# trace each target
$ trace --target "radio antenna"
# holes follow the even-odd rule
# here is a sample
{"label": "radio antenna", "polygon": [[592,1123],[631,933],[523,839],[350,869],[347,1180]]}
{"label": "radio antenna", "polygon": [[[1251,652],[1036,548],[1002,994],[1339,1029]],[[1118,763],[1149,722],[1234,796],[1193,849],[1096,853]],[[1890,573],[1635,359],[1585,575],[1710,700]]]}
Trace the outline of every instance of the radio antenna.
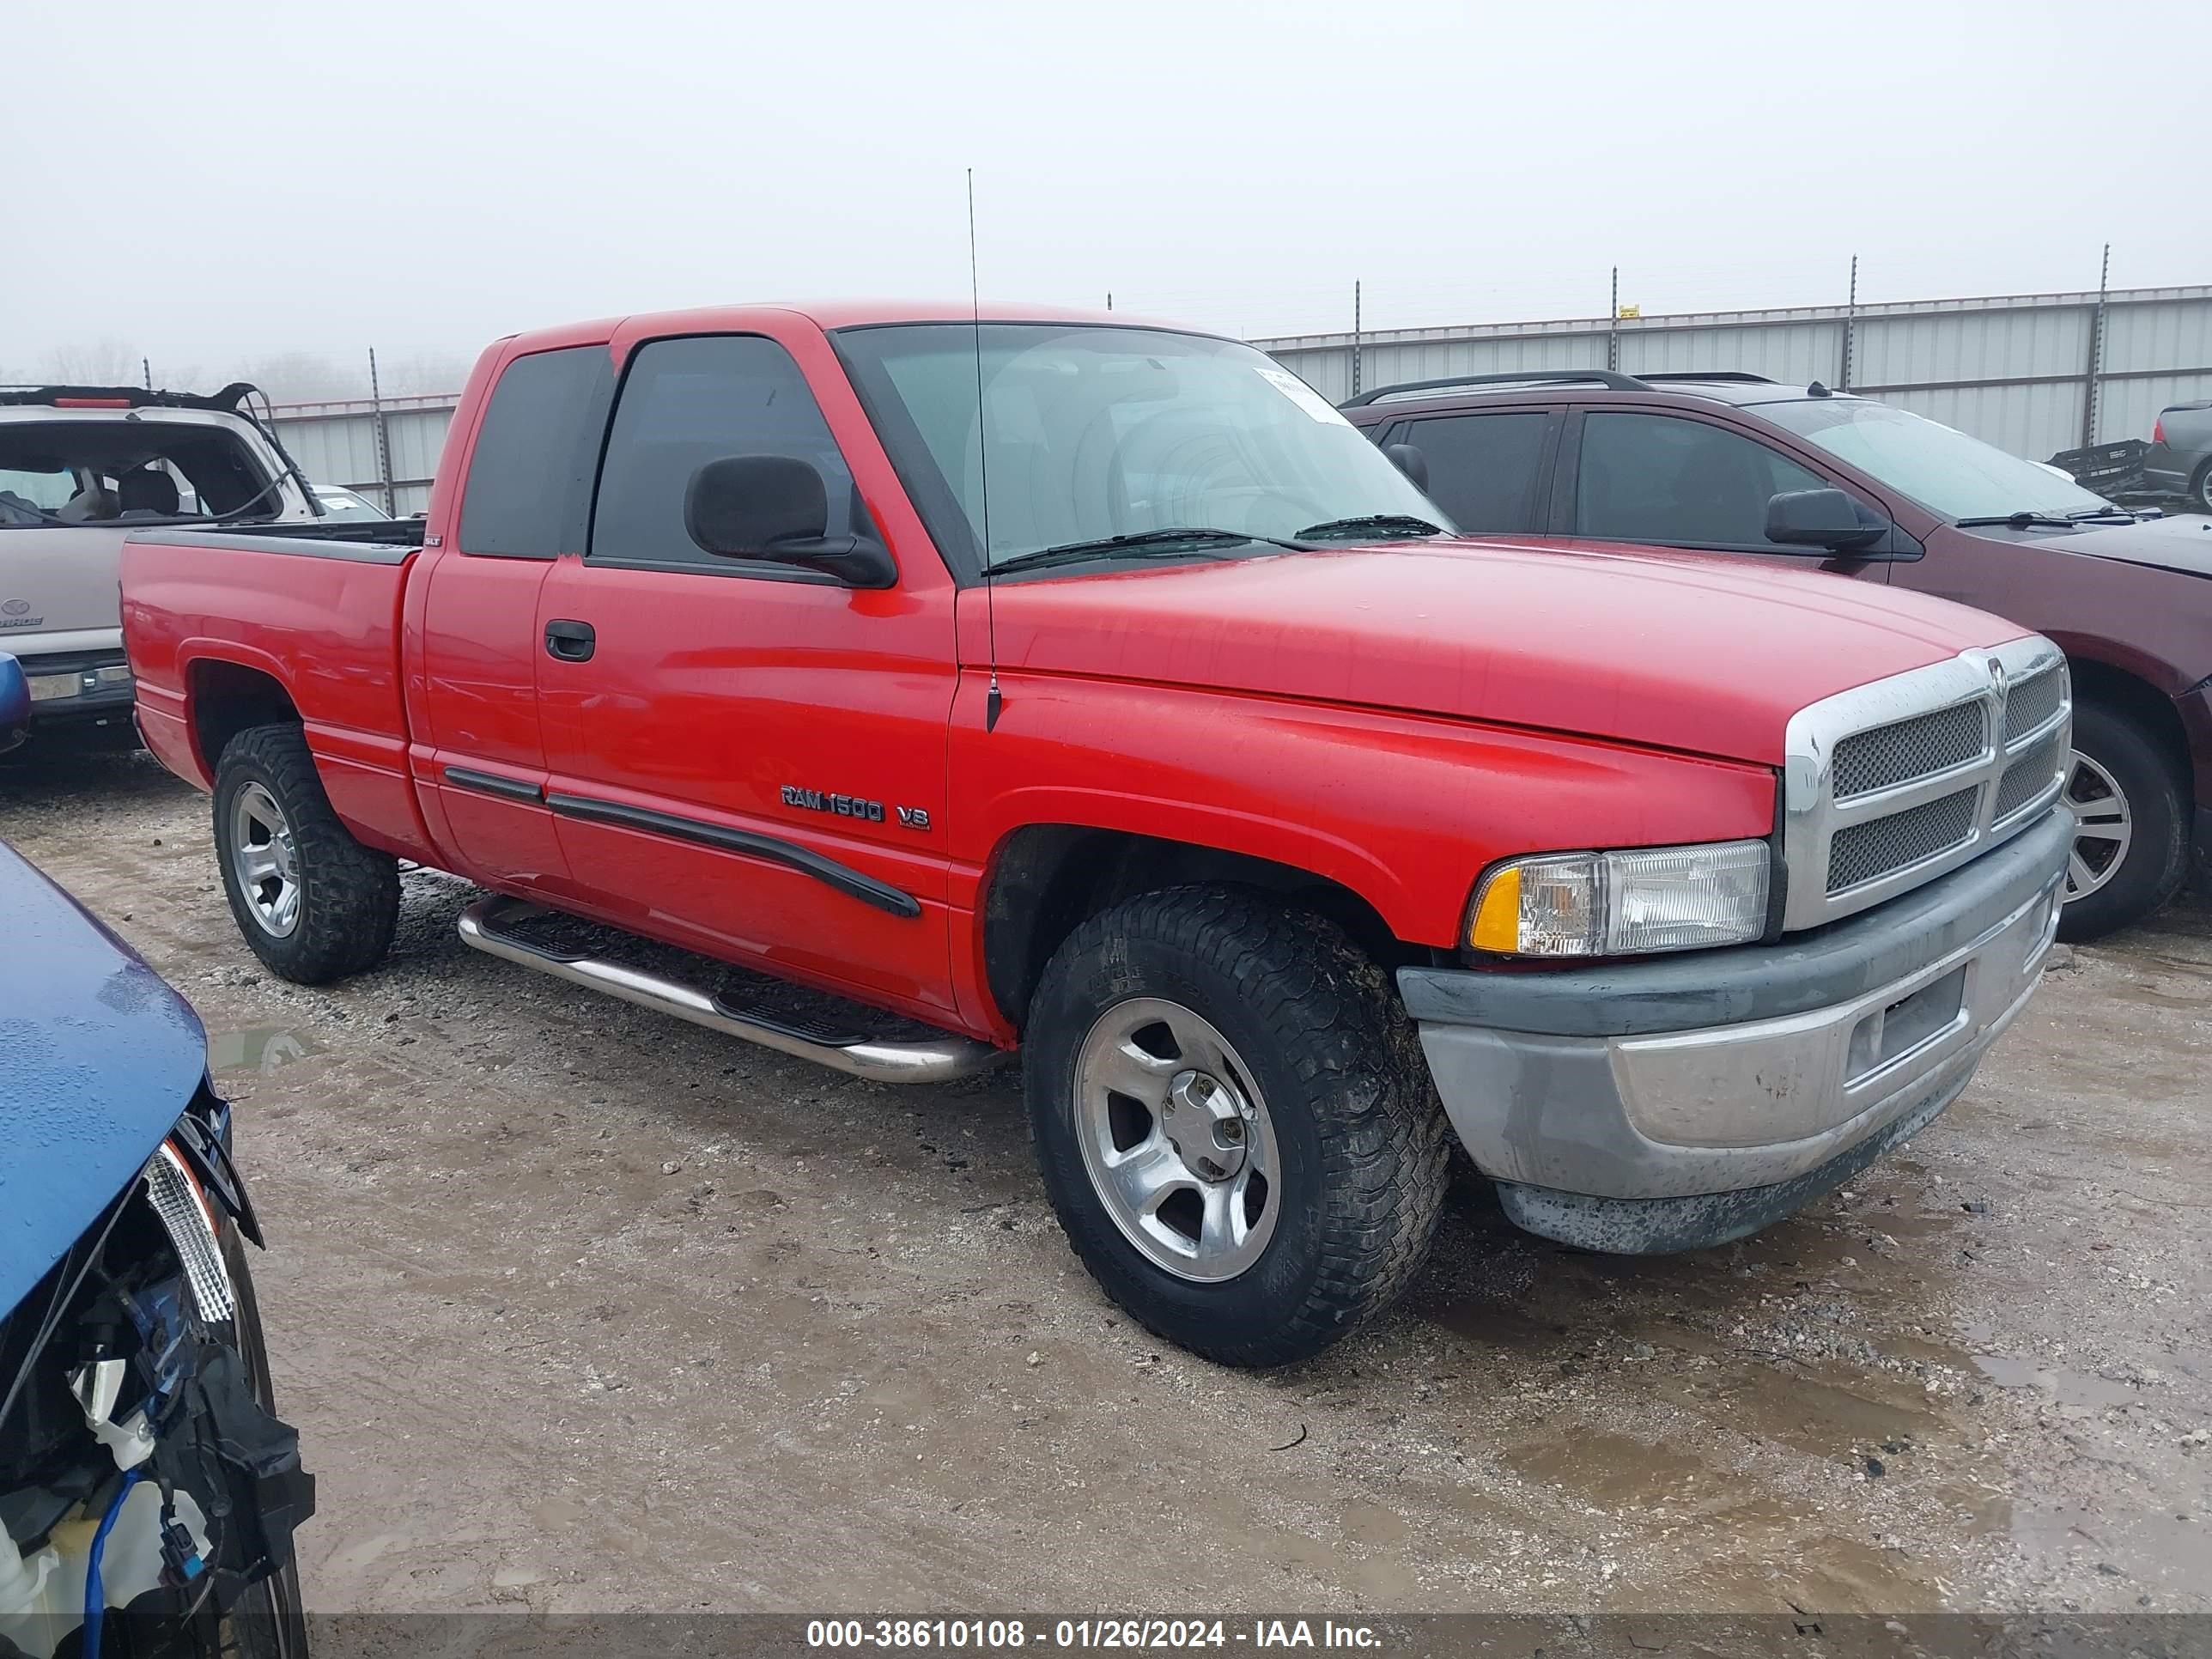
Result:
{"label": "radio antenna", "polygon": [[979,278],[976,250],[974,169],[966,169],[966,179],[971,286],[971,319],[977,404],[977,434],[981,507],[981,573],[985,598],[988,672],[986,710],[986,732],[994,731],[1003,704],[999,678],[995,642],[995,620],[989,515],[989,499]]}

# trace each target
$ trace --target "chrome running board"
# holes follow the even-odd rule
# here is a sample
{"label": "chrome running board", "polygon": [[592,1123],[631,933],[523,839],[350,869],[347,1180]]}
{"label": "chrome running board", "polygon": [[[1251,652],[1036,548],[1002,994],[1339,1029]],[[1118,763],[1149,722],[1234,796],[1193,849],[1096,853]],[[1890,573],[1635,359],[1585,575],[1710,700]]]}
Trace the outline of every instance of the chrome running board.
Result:
{"label": "chrome running board", "polygon": [[558,915],[522,900],[494,896],[469,905],[458,921],[464,942],[489,954],[629,1002],[678,1017],[703,1027],[872,1081],[933,1085],[969,1077],[990,1069],[1006,1057],[988,1044],[949,1032],[922,1040],[885,1039],[821,1025],[811,1030],[789,1018],[753,1013],[708,991],[602,957],[544,945],[517,935],[515,928],[533,919]]}

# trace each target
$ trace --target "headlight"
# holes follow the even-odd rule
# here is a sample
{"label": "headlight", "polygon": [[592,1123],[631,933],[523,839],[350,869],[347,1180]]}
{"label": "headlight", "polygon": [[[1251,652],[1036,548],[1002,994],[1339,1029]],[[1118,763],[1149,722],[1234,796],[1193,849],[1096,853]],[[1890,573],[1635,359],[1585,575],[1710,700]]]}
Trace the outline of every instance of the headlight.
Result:
{"label": "headlight", "polygon": [[1766,927],[1771,861],[1769,844],[1753,840],[1693,846],[1540,856],[1507,861],[1485,875],[1470,912],[1468,944],[1490,952],[1548,957],[1599,957],[1729,945],[1759,939]]}
{"label": "headlight", "polygon": [[214,1216],[188,1166],[169,1142],[164,1141],[142,1171],[148,1198],[179,1256],[197,1309],[204,1320],[213,1322],[230,1320],[235,1312],[235,1297],[219,1244]]}

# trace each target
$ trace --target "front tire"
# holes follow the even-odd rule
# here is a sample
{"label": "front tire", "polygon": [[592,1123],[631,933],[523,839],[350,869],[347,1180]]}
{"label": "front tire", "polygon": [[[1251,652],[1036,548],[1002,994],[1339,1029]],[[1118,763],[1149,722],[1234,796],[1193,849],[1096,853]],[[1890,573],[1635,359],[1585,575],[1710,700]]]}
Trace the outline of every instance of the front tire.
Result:
{"label": "front tire", "polygon": [[1412,1028],[1382,970],[1331,922],[1242,890],[1191,886],[1140,896],[1086,921],[1060,947],[1043,974],[1027,1019],[1024,1083],[1042,1176],[1070,1243],[1105,1292],[1152,1333],[1221,1364],[1270,1367],[1310,1358],[1340,1340],[1403,1291],[1426,1256],[1448,1185],[1448,1131]]}
{"label": "front tire", "polygon": [[2075,708],[2072,759],[2062,801],[2077,816],[2077,835],[2069,865],[2058,936],[2070,941],[2091,941],[2142,919],[2172,897],[2186,877],[2185,787],[2166,750],[2136,722],[2106,704],[2082,701]]}
{"label": "front tire", "polygon": [[218,763],[212,813],[218,861],[234,919],[249,947],[276,975],[299,984],[323,984],[375,965],[387,952],[395,930],[399,899],[397,861],[356,842],[338,818],[322,786],[301,729],[295,725],[252,727],[231,738]]}

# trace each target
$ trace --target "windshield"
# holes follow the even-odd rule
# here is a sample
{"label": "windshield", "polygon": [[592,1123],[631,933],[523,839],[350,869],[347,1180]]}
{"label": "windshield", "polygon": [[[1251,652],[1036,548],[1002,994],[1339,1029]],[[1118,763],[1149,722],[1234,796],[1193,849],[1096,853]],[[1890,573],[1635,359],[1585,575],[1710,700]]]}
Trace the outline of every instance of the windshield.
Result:
{"label": "windshield", "polygon": [[2077,514],[2114,511],[2112,502],[2064,478],[1949,427],[1881,403],[1830,398],[1759,404],[1756,411],[1931,510],[1949,519],[2000,518],[2023,513],[2061,518]]}
{"label": "windshield", "polygon": [[49,516],[67,503],[78,488],[78,479],[69,469],[57,464],[16,467],[0,465],[0,525],[49,522]]}
{"label": "windshield", "polygon": [[[1266,542],[1349,519],[1420,519],[1449,528],[1443,513],[1316,392],[1259,351],[1238,343],[1158,331],[1087,325],[985,324],[980,331],[986,451],[978,441],[977,331],[969,324],[932,324],[846,330],[836,345],[860,386],[892,459],[940,544],[968,554],[986,539],[994,567],[1042,551],[1170,530],[1221,530],[1255,538],[1253,551],[1273,551]],[[1221,557],[1244,550],[1228,538],[1193,549],[1190,556]],[[1110,558],[1130,550],[1103,547],[1096,556]]]}

